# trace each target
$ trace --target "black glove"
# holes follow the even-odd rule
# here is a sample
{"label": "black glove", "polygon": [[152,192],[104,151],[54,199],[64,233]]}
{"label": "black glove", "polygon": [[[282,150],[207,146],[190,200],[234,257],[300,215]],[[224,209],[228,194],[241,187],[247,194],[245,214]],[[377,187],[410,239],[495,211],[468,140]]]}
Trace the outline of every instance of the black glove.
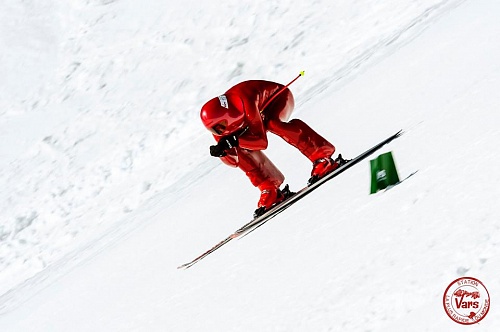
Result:
{"label": "black glove", "polygon": [[238,146],[238,137],[235,135],[232,135],[224,137],[217,143],[217,145],[210,146],[210,155],[216,157],[222,157],[227,155],[226,151],[230,149]]}

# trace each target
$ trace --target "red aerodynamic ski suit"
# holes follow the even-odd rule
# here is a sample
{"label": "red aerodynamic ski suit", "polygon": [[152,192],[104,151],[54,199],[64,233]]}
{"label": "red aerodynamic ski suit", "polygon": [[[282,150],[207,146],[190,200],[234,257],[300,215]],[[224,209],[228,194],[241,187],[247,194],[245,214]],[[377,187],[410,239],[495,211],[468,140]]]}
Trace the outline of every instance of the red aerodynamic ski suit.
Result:
{"label": "red aerodynamic ski suit", "polygon": [[271,97],[285,87],[278,83],[260,80],[252,80],[240,83],[232,87],[223,95],[213,98],[202,107],[201,118],[206,128],[212,132],[217,142],[229,135],[235,135],[239,138],[237,146],[230,147],[221,158],[223,162],[234,167],[238,167],[245,172],[252,184],[260,189],[272,185],[278,187],[284,182],[284,176],[262,151],[268,147],[267,131],[277,135],[296,148],[312,162],[322,158],[330,158],[335,151],[335,147],[301,120],[295,119],[288,121],[294,108],[294,99],[291,91],[287,88],[281,92],[266,106]]}

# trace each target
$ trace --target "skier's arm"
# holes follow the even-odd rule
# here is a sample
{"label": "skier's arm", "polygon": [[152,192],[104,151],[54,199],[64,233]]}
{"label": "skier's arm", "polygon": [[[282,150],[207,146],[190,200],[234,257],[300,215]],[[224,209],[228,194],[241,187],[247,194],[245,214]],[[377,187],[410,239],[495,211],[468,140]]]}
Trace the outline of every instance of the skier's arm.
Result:
{"label": "skier's arm", "polygon": [[268,147],[268,142],[266,132],[261,115],[255,104],[251,102],[247,103],[243,102],[245,112],[247,120],[249,123],[248,127],[239,138],[238,142],[240,147],[250,150],[264,150]]}
{"label": "skier's arm", "polygon": [[222,137],[213,135],[217,142],[217,144],[215,145],[210,146],[210,155],[216,157],[223,157],[227,155],[227,151],[234,148],[238,146],[238,136],[234,134]]}
{"label": "skier's arm", "polygon": [[[225,151],[219,156],[215,155],[212,153],[215,146],[211,146],[210,149],[210,154],[215,157],[220,157],[221,161],[228,165],[232,167],[237,167],[239,163],[239,160],[236,147]],[[221,140],[222,136],[213,135],[213,136],[217,143]]]}

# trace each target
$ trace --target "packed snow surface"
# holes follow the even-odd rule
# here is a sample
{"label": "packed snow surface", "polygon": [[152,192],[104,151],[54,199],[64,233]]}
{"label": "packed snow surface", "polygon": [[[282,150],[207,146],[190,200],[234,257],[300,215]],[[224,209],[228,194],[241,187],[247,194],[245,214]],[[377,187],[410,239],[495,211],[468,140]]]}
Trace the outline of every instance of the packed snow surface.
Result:
{"label": "packed snow surface", "polygon": [[[500,129],[500,21],[500,2],[492,0],[280,1],[217,2],[177,1],[90,0],[77,2],[7,0],[0,5],[0,307],[0,331],[462,331],[499,331],[500,309],[494,304],[500,296],[500,172]],[[415,174],[390,190],[369,196],[369,161],[357,165],[240,241],[234,241],[185,272],[175,269],[211,247],[249,220],[259,196],[240,170],[230,169],[206,153],[212,140],[198,119],[201,104],[246,79],[265,79],[287,83],[303,69],[307,74],[290,87],[297,102],[295,114],[331,141],[345,157],[352,157],[402,128],[406,133],[380,152],[393,151],[401,179]],[[467,327],[453,322],[446,314],[441,301],[447,285],[460,276],[476,277],[486,285],[493,305],[481,323]],[[279,138],[271,136],[267,154],[284,173],[293,191],[304,186],[311,168],[309,161]]]}

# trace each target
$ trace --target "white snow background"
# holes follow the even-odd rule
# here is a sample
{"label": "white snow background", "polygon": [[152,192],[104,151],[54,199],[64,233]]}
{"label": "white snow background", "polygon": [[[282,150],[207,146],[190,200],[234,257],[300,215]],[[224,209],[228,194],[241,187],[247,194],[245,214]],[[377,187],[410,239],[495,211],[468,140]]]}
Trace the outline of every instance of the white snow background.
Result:
{"label": "white snow background", "polygon": [[[6,0],[0,4],[0,331],[498,331],[500,327],[500,255],[500,148],[500,94],[500,2],[494,0],[278,1],[202,1],[145,0],[30,1]],[[402,128],[407,133],[380,152],[393,151],[401,178],[417,173],[389,191],[369,195],[369,160],[350,169],[244,239],[234,241],[185,272],[175,269],[220,241],[250,219],[259,195],[239,170],[229,168],[207,154],[212,139],[199,120],[200,105],[242,80],[265,79],[286,83],[304,69],[307,74],[291,86],[297,101],[295,114],[333,142],[345,157],[352,157]],[[475,326],[462,326],[447,318],[441,299],[448,284],[462,275],[481,279],[490,293],[492,305],[487,317]],[[293,190],[301,188],[307,180],[311,165],[301,154],[272,135],[268,155],[285,174]]]}

